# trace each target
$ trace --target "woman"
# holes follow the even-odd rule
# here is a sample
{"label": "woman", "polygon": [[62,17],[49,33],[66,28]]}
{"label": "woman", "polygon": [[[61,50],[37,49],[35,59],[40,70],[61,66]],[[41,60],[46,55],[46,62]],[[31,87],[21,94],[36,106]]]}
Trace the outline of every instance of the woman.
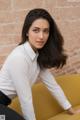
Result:
{"label": "woman", "polygon": [[63,45],[63,38],[55,22],[49,13],[44,9],[38,8],[39,9],[34,9],[29,12],[25,19],[22,31],[22,40],[20,43],[12,52],[8,57],[3,66],[0,72],[0,92],[7,96],[8,100],[9,101],[2,103],[3,105],[7,104],[7,106],[16,95],[19,97],[19,98],[23,114],[25,120],[36,120],[35,114],[34,111],[32,97],[32,93],[31,88],[33,84],[37,81],[37,78],[39,75],[42,81],[56,99],[62,107],[63,109],[68,111],[71,114],[79,113],[80,111],[80,110],[76,110],[75,112],[71,106],[71,105],[67,99],[59,85],[56,83],[55,79],[52,74],[48,71],[48,68],[56,67],[57,68],[62,67],[66,62],[66,55],[64,54]]}

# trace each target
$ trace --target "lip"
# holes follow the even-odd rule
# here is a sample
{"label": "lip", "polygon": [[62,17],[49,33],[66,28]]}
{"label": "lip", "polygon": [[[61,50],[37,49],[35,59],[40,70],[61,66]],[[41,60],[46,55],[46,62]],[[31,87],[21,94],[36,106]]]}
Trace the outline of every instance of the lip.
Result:
{"label": "lip", "polygon": [[35,42],[38,43],[36,44],[42,46],[44,43],[45,42],[39,41]]}
{"label": "lip", "polygon": [[38,43],[44,43],[44,41],[35,41]]}

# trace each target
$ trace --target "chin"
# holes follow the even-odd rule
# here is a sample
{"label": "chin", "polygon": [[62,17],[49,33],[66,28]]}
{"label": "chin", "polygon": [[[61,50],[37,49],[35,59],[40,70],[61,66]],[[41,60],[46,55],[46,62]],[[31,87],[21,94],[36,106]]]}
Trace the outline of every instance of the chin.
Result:
{"label": "chin", "polygon": [[44,44],[38,44],[34,46],[36,47],[34,48],[38,49],[42,49],[44,46]]}
{"label": "chin", "polygon": [[42,46],[38,47],[36,48],[38,49],[42,49],[44,47]]}

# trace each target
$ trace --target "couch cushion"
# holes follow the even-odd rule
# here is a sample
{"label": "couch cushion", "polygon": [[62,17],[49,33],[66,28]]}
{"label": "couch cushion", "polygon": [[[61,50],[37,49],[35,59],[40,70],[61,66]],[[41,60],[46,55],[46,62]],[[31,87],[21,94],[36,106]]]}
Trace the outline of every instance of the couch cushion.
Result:
{"label": "couch cushion", "polygon": [[79,93],[80,89],[80,74],[72,74],[70,75],[64,75],[56,77],[56,79],[59,84],[62,88],[65,94],[69,100],[71,102],[72,106],[80,105],[80,91]]}
{"label": "couch cushion", "polygon": [[[60,113],[57,115],[53,117],[52,117],[49,119],[47,120],[80,120],[80,114],[70,115],[66,112],[61,112],[63,113]],[[79,105],[75,107],[73,108],[75,109],[80,109],[80,105]]]}
{"label": "couch cushion", "polygon": [[38,84],[36,84],[33,88],[33,100],[34,108],[36,115],[37,120],[46,120],[54,115],[55,115],[63,111],[62,109],[54,98],[50,93],[46,87],[45,88],[44,84],[40,83]]}
{"label": "couch cushion", "polygon": [[[45,86],[41,83],[34,85],[33,88],[33,94],[34,106],[37,119],[38,120],[46,120],[53,116],[55,116],[57,114],[62,113],[60,112],[64,111],[59,105],[55,99],[50,93]],[[72,106],[77,106],[75,105],[80,104],[80,92],[79,94],[80,88],[80,74],[75,74],[77,75],[64,75],[57,77],[56,78],[57,81],[60,85],[64,91],[66,95],[70,102],[71,102]]]}
{"label": "couch cushion", "polygon": [[17,112],[21,115],[22,115],[22,113],[19,101],[17,97],[16,97],[9,106],[10,108]]}

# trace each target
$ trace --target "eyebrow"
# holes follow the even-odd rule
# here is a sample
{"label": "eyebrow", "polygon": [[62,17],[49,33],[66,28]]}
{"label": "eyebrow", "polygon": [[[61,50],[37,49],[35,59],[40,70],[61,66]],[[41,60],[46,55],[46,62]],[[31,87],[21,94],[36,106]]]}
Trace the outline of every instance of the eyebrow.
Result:
{"label": "eyebrow", "polygon": [[[34,28],[37,29],[42,29],[38,27],[33,27],[34,30]],[[45,29],[50,29],[48,28],[42,28]]]}

